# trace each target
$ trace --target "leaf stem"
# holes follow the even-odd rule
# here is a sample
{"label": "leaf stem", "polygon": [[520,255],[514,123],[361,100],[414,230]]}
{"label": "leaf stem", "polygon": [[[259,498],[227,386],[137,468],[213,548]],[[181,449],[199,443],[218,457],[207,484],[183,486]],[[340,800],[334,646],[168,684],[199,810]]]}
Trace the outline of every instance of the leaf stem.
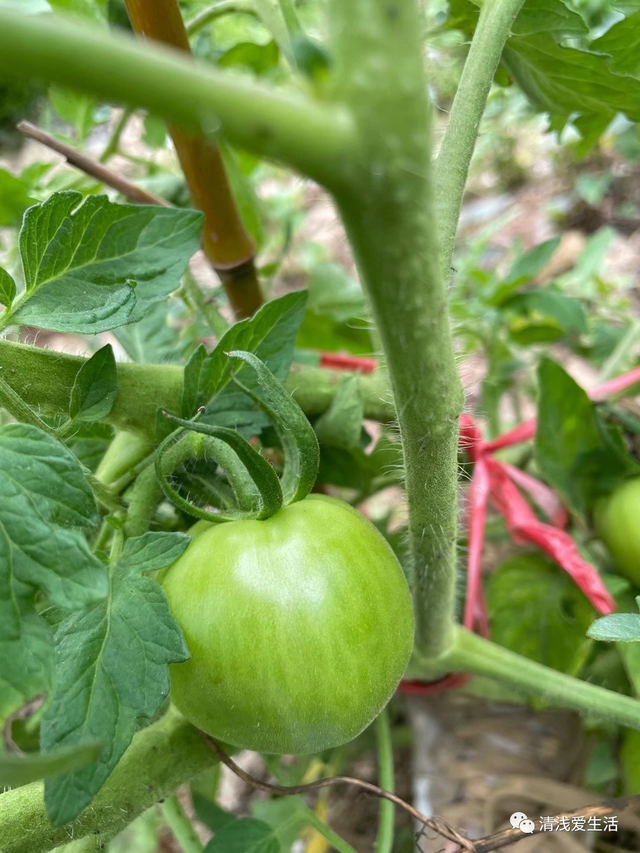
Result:
{"label": "leaf stem", "polygon": [[[394,778],[393,751],[390,724],[388,710],[384,709],[375,722],[376,729],[378,764],[378,783],[380,787],[394,794]],[[380,802],[378,829],[375,844],[375,853],[391,853],[394,837],[395,804],[391,801],[385,799]]]}
{"label": "leaf stem", "polygon": [[482,5],[477,25],[450,113],[447,126],[436,164],[436,205],[443,274],[448,278],[455,244],[455,239],[467,178],[480,124],[497,67],[514,19],[523,4],[523,0],[486,0]]}
{"label": "leaf stem", "polygon": [[162,806],[162,812],[167,822],[184,853],[202,853],[202,845],[196,834],[192,824],[190,820],[184,811],[176,795],[173,795],[166,799]]}
{"label": "leaf stem", "polygon": [[307,808],[299,812],[302,818],[328,841],[332,848],[342,853],[356,853],[355,849],[346,841],[318,817],[312,809]]}
{"label": "leaf stem", "polygon": [[520,689],[526,694],[547,699],[552,703],[610,720],[620,725],[640,729],[640,701],[614,692],[563,673],[522,656],[470,632],[466,628],[458,627],[456,633],[456,644],[446,659],[446,665],[453,670],[485,675]]}
{"label": "leaf stem", "polygon": [[120,140],[127,125],[134,112],[133,108],[127,107],[122,110],[120,116],[106,145],[101,154],[99,159],[101,163],[106,163],[114,154],[118,153]]}
{"label": "leaf stem", "polygon": [[193,304],[213,333],[218,338],[222,337],[229,328],[229,324],[219,312],[212,298],[206,298],[198,283],[189,269],[187,269],[183,277],[183,287],[185,295]]}
{"label": "leaf stem", "polygon": [[111,34],[56,17],[44,19],[0,9],[0,70],[10,76],[38,77],[110,100],[144,108],[192,131],[214,135],[222,129],[228,139],[257,154],[284,161],[319,181],[331,184],[342,163],[351,159],[357,146],[356,133],[350,113],[345,107],[316,101],[296,91],[286,91],[200,65],[170,49],[138,44],[129,36]]}
{"label": "leaf stem", "polygon": [[257,14],[254,4],[249,0],[220,0],[205,8],[185,22],[186,29],[189,36],[195,35],[210,23],[218,18],[230,13],[241,13],[253,15]]}
{"label": "leaf stem", "polygon": [[38,427],[48,434],[54,436],[56,435],[56,430],[47,425],[29,406],[15,390],[6,382],[0,376],[0,407],[5,408],[13,418],[19,422]]}

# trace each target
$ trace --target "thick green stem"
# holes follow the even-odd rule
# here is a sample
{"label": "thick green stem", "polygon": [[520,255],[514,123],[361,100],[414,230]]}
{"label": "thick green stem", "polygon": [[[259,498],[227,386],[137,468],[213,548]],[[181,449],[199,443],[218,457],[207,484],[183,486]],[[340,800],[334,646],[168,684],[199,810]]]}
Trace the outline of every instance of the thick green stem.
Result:
{"label": "thick green stem", "polygon": [[526,694],[547,699],[551,703],[610,720],[620,725],[640,729],[640,701],[572,677],[524,657],[476,635],[460,627],[456,633],[456,643],[445,662],[450,669],[489,676],[519,689]]}
{"label": "thick green stem", "polygon": [[432,188],[431,155],[431,112],[423,66],[422,20],[415,0],[333,0],[332,11],[337,93],[349,104],[357,122],[361,140],[361,162],[335,194],[373,310],[387,362],[403,444],[418,647],[422,655],[437,656],[452,643],[455,584],[455,551],[457,500],[457,435],[463,397],[453,352],[445,286],[440,270]]}
{"label": "thick green stem", "polygon": [[450,113],[445,134],[437,160],[436,173],[436,204],[443,274],[448,278],[452,260],[458,223],[471,160],[475,146],[479,128],[492,82],[514,19],[524,0],[484,0],[476,29]]}
{"label": "thick green stem", "polygon": [[[389,793],[394,793],[394,771],[392,738],[388,710],[385,709],[376,720],[376,729],[378,764],[378,785]],[[375,845],[375,853],[391,853],[394,837],[395,803],[382,798],[379,809],[379,822]]]}
{"label": "thick green stem", "polygon": [[[77,374],[87,359],[0,339],[0,376],[22,399],[28,406],[38,407],[43,414],[67,416],[71,391]],[[118,392],[113,409],[105,421],[119,429],[154,437],[156,412],[159,407],[175,412],[180,411],[183,385],[183,367],[172,365],[117,363]],[[287,387],[308,416],[320,415],[329,408],[339,384],[347,374],[318,367],[294,365],[287,381]],[[364,402],[366,417],[382,421],[392,420],[395,413],[388,389],[387,377],[381,371],[369,376],[359,376],[360,387]]]}
{"label": "thick green stem", "polygon": [[[28,405],[36,407],[44,414],[67,416],[71,392],[77,373],[86,360],[37,347],[0,340],[0,376]],[[118,395],[106,421],[117,428],[152,435],[155,431],[156,410],[160,405],[178,411],[182,394],[183,372],[181,367],[166,365],[126,364],[118,364]]]}
{"label": "thick green stem", "polygon": [[184,811],[177,797],[173,795],[166,800],[162,806],[162,810],[165,818],[173,833],[180,845],[184,853],[202,853],[203,848],[190,820]]}
{"label": "thick green stem", "polygon": [[43,783],[35,783],[0,794],[0,849],[5,853],[45,853],[70,841],[99,833],[103,842],[110,840],[136,817],[155,803],[171,795],[178,786],[216,762],[216,758],[206,746],[196,730],[172,710],[160,720],[136,735],[131,745],[92,804],[77,820],[58,828],[52,827],[44,808]]}
{"label": "thick green stem", "polygon": [[297,92],[284,91],[207,67],[200,66],[171,49],[138,44],[126,35],[114,35],[57,18],[20,15],[0,9],[0,71],[8,75],[29,78],[38,77],[112,101],[117,100],[135,107],[142,107],[189,130],[209,134],[222,130],[230,140],[255,153],[284,161],[322,182],[333,182],[337,164],[350,160],[356,145],[353,123],[347,109],[313,100]]}
{"label": "thick green stem", "polygon": [[133,468],[152,452],[153,444],[148,438],[140,434],[121,431],[115,435],[96,471],[96,479],[108,486],[118,483],[126,484],[129,478],[133,479]]}

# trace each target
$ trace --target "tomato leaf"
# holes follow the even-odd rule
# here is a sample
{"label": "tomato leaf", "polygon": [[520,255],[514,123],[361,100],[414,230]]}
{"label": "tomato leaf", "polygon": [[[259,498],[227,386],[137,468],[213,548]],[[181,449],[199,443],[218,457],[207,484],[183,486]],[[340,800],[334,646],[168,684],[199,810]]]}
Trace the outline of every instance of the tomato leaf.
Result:
{"label": "tomato leaf", "polygon": [[249,818],[232,821],[218,831],[205,848],[203,853],[279,853],[281,846],[274,829],[267,823],[263,821]]}
{"label": "tomato leaf", "polygon": [[585,634],[593,618],[593,608],[567,575],[559,571],[556,566],[537,554],[522,554],[502,563],[490,578],[487,588],[487,599],[493,640],[513,651],[565,673],[576,674],[587,659],[591,644]]}
{"label": "tomato leaf", "polygon": [[113,203],[105,196],[88,196],[82,201],[82,195],[74,190],[54,193],[47,201],[29,208],[25,215],[19,239],[26,289],[14,307],[13,321],[57,331],[93,334],[141,319],[150,305],[164,299],[176,286],[189,259],[198,247],[202,215],[196,211],[152,206]]}
{"label": "tomato leaf", "polygon": [[[640,642],[640,613],[614,613],[597,619],[588,629],[587,636],[593,639],[608,642],[614,642],[631,643]],[[640,611],[640,595],[635,600]]]}
{"label": "tomato leaf", "polygon": [[538,373],[540,391],[538,407],[538,422],[535,445],[536,461],[544,477],[561,495],[569,507],[576,512],[585,514],[598,497],[610,491],[626,476],[637,471],[637,466],[626,452],[619,432],[602,421],[595,406],[586,393],[559,365],[545,358],[541,363]]}
{"label": "tomato leaf", "polygon": [[112,346],[107,344],[91,356],[82,366],[76,375],[70,398],[70,417],[74,420],[98,421],[103,419],[111,412],[117,393],[117,371]]}
{"label": "tomato leaf", "polygon": [[93,762],[98,758],[100,751],[100,744],[92,743],[66,749],[58,750],[49,754],[29,754],[22,756],[0,754],[0,786],[18,787],[50,776],[71,771]]}
{"label": "tomato leaf", "polygon": [[182,633],[172,617],[163,590],[156,581],[141,574],[151,566],[158,568],[170,565],[184,549],[185,537],[181,535],[170,545],[169,535],[151,534],[129,542],[119,563],[111,569],[109,597],[72,615],[61,624],[55,637],[57,667],[55,675],[53,698],[45,712],[40,730],[43,751],[76,744],[90,736],[102,742],[101,755],[96,765],[75,770],[48,780],[45,785],[45,799],[50,820],[57,826],[72,820],[91,802],[130,743],[139,721],[153,718],[169,692],[168,664],[186,660],[188,652]]}
{"label": "tomato leaf", "polygon": [[7,271],[0,267],[0,303],[9,309],[16,295],[16,288],[15,281]]}
{"label": "tomato leaf", "polygon": [[119,565],[142,572],[147,572],[162,569],[176,561],[187,548],[191,540],[188,535],[179,533],[161,532],[149,532],[138,537],[130,538],[125,544]]}
{"label": "tomato leaf", "polygon": [[508,69],[528,97],[538,109],[566,118],[575,112],[587,115],[606,115],[611,118],[619,111],[633,121],[640,119],[640,81],[628,76],[613,74],[606,56],[559,45],[552,35],[547,33],[538,33],[534,35],[510,38],[503,54],[503,59]]}
{"label": "tomato leaf", "polygon": [[612,614],[602,617],[594,622],[587,632],[587,636],[596,640],[610,642],[640,642],[640,614],[625,614]]}
{"label": "tomato leaf", "polygon": [[30,425],[11,424],[0,427],[0,719],[4,717],[38,694],[48,691],[53,663],[53,646],[49,629],[34,609],[34,595],[40,588],[52,603],[64,609],[72,609],[100,599],[107,592],[107,580],[102,564],[90,551],[82,535],[71,528],[92,525],[97,519],[95,503],[81,467],[69,450],[50,436]]}
{"label": "tomato leaf", "polygon": [[[286,379],[293,356],[296,335],[302,319],[306,302],[306,292],[293,292],[266,304],[251,318],[236,323],[222,337],[213,351],[200,363],[199,357],[185,370],[185,397],[183,401],[183,416],[192,417],[198,407],[207,406],[203,421],[237,429],[249,438],[268,425],[268,419],[245,394],[234,387],[227,387],[231,377],[231,366],[227,353],[234,350],[248,351],[258,356],[281,383]],[[255,393],[262,394],[257,378],[249,377],[247,384]]]}
{"label": "tomato leaf", "polygon": [[632,75],[636,77],[640,76],[640,10],[616,23],[601,36],[592,43],[591,47],[594,51],[607,54],[611,57],[610,67],[615,73]]}

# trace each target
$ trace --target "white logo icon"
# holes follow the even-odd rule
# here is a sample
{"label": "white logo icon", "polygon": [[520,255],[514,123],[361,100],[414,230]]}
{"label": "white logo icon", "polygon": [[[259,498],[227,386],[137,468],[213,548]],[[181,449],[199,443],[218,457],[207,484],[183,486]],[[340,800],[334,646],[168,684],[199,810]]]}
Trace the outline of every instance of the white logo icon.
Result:
{"label": "white logo icon", "polygon": [[524,833],[533,833],[535,829],[535,822],[529,819],[525,819],[520,822],[519,827],[520,831]]}
{"label": "white logo icon", "polygon": [[527,821],[527,814],[520,812],[516,812],[511,815],[510,820],[511,826],[514,828],[521,828],[522,821]]}

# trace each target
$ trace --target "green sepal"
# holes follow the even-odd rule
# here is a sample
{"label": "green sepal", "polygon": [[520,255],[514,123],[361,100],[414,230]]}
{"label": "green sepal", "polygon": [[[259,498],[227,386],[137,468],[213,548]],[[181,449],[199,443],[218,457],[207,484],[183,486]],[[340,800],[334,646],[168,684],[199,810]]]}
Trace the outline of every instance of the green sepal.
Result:
{"label": "green sepal", "polygon": [[[279,479],[272,466],[238,433],[232,429],[188,421],[166,412],[166,417],[179,428],[164,440],[158,448],[155,461],[155,470],[161,488],[166,497],[179,508],[188,514],[212,522],[223,522],[244,519],[265,519],[276,513],[282,507],[283,497]],[[235,462],[230,455],[225,461],[226,471],[232,470],[232,474],[229,478],[232,485],[237,478],[243,476],[242,467],[248,474],[257,488],[257,504],[254,508],[233,510],[220,513],[212,513],[196,506],[183,498],[169,482],[163,463],[164,455],[170,445],[180,438],[182,434],[190,431],[205,435],[223,442],[235,452]]]}
{"label": "green sepal", "polygon": [[252,353],[244,351],[230,351],[229,357],[241,360],[247,364],[255,371],[259,384],[269,397],[268,401],[240,382],[234,372],[233,379],[240,389],[254,400],[270,418],[277,432],[283,447],[285,460],[281,483],[285,505],[302,500],[309,494],[316,480],[319,464],[319,446],[315,432],[302,410],[282,384],[262,361]]}

